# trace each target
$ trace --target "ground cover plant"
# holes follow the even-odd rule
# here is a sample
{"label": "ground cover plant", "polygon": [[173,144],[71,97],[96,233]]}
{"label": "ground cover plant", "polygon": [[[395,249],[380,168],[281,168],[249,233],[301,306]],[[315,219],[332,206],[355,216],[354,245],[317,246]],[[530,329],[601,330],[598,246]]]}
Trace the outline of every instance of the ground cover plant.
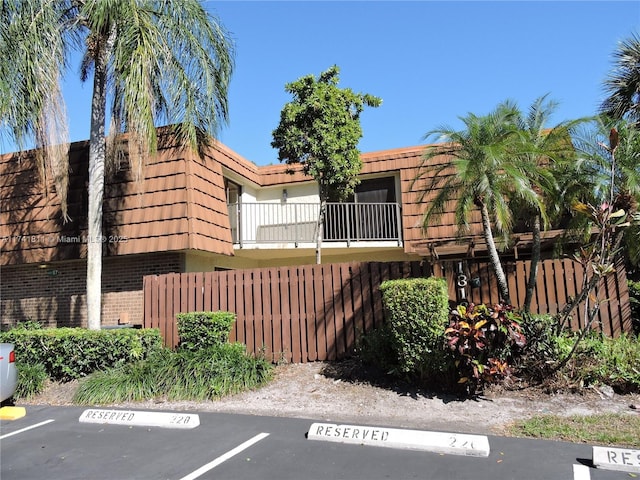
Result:
{"label": "ground cover plant", "polygon": [[576,443],[586,443],[596,445],[635,448],[640,447],[640,416],[636,414],[599,414],[586,416],[580,415],[565,417],[554,415],[544,415],[517,422],[509,426],[508,431],[509,435],[558,440]]}
{"label": "ground cover plant", "polygon": [[273,366],[263,357],[255,357],[247,354],[245,344],[227,342],[236,315],[229,312],[192,312],[178,315],[178,328],[182,341],[176,351],[164,349],[144,360],[121,365],[115,368],[95,373],[82,382],[75,393],[74,402],[81,404],[105,404],[159,398],[170,400],[211,400],[221,396],[256,388],[270,380]]}
{"label": "ground cover plant", "polygon": [[485,305],[460,305],[452,312],[449,326],[444,333],[444,340],[449,351],[453,357],[459,385],[464,385],[468,394],[481,393],[485,384],[500,382],[509,378],[513,374],[512,362],[526,344],[526,338],[519,323],[519,318],[510,306],[498,305],[490,308]]}
{"label": "ground cover plant", "polygon": [[31,364],[29,363],[22,362],[18,364],[18,382],[14,396],[17,398],[29,399],[43,391],[48,377],[45,367],[40,363]]}

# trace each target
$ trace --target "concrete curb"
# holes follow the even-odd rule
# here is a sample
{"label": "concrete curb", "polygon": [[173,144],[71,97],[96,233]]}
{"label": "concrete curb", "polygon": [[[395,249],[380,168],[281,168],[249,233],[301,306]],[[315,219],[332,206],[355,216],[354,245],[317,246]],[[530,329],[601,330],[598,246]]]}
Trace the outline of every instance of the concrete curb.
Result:
{"label": "concrete curb", "polygon": [[394,448],[425,451],[448,454],[469,456],[488,457],[490,452],[488,437],[481,435],[460,434],[452,433],[414,430],[352,425],[343,425],[323,423],[313,423],[309,429],[307,439],[314,440]]}
{"label": "concrete curb", "polygon": [[110,424],[134,426],[151,426],[164,428],[185,429],[189,429],[196,428],[200,423],[198,414],[145,411],[120,410],[104,409],[88,409],[83,412],[79,418],[79,422],[84,423]]}
{"label": "concrete curb", "polygon": [[619,448],[592,446],[593,455],[592,457],[594,466],[599,469],[629,472],[634,473],[640,473],[640,450],[636,450]]}

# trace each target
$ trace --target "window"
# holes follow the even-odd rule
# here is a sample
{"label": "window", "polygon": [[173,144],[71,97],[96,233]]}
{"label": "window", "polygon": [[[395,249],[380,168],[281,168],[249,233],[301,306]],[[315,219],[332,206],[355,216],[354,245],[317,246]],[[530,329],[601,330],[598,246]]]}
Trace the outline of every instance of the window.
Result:
{"label": "window", "polygon": [[226,196],[232,239],[233,243],[238,243],[240,238],[239,235],[240,218],[241,212],[240,203],[241,199],[242,187],[239,185],[225,178],[224,180]]}
{"label": "window", "polygon": [[376,178],[363,180],[356,188],[355,193],[344,203],[335,203],[328,206],[324,232],[324,238],[328,240],[348,241],[353,240],[398,240],[398,211],[396,201],[395,177],[380,177]]}

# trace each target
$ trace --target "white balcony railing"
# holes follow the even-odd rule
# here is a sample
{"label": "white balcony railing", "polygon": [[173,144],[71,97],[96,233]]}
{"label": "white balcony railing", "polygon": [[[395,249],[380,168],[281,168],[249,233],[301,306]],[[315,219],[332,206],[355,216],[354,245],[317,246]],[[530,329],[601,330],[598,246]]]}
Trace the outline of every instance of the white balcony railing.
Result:
{"label": "white balcony railing", "polygon": [[[317,223],[320,208],[320,203],[290,203],[240,203],[228,205],[231,226],[234,243],[239,245],[257,243],[315,243]],[[345,242],[349,244],[356,241],[394,241],[401,245],[401,223],[400,206],[396,203],[327,203],[323,237],[323,242]]]}

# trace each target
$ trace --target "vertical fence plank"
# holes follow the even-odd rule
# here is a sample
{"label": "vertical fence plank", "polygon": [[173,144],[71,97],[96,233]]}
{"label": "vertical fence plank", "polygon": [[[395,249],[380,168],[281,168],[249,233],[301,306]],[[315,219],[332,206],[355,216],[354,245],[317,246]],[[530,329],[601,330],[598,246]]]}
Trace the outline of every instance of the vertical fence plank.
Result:
{"label": "vertical fence plank", "polygon": [[253,286],[251,274],[251,270],[247,269],[235,270],[235,276],[236,288],[235,290],[236,296],[235,300],[237,308],[242,311],[243,327],[243,336],[237,338],[247,345],[248,351],[257,351],[255,343],[255,319],[253,313]]}
{"label": "vertical fence plank", "polygon": [[[181,292],[179,279],[181,274],[175,273],[166,277],[164,286],[165,292],[160,309],[166,341],[168,346],[173,347],[177,346],[179,342],[176,338],[177,336],[174,332],[177,328],[177,320],[173,314],[175,310],[180,311],[179,305],[180,307]],[[178,298],[178,302],[175,302],[175,298],[176,294]]]}
{"label": "vertical fence plank", "polygon": [[343,302],[346,322],[345,328],[346,336],[346,350],[350,353],[355,347],[356,325],[355,326],[356,319],[354,314],[353,289],[353,279],[351,275],[349,264],[342,264],[340,271],[341,275],[342,293]]}
{"label": "vertical fence plank", "polygon": [[373,308],[371,278],[371,269],[370,264],[361,264],[363,263],[357,265],[361,280],[362,293],[361,300],[361,308],[364,319],[364,328],[363,333],[368,333],[373,329],[375,324]]}
{"label": "vertical fence plank", "polygon": [[618,293],[616,290],[616,274],[607,276],[603,280],[606,302],[604,302],[605,312],[600,312],[601,319],[602,323],[603,333],[608,336],[615,336],[615,328],[612,322],[613,321],[614,311],[618,311],[619,301]]}
{"label": "vertical fence plank", "polygon": [[184,287],[182,291],[186,298],[186,312],[196,311],[195,298],[196,294],[195,289],[195,274],[191,272],[182,274],[181,282]]}
{"label": "vertical fence plank", "polygon": [[613,332],[616,337],[623,333],[633,331],[631,308],[627,279],[623,260],[619,258],[616,263],[616,280],[620,302],[619,303],[619,309],[616,316],[613,320],[614,324]]}
{"label": "vertical fence plank", "polygon": [[[354,334],[353,343],[351,351],[355,349],[358,336],[365,332],[365,319],[363,303],[362,281],[358,264],[354,263],[349,266],[352,289],[352,303],[354,323]],[[413,271],[410,264],[407,264],[409,276],[413,275]]]}
{"label": "vertical fence plank", "polygon": [[309,361],[315,361],[318,359],[317,352],[317,341],[318,333],[316,329],[316,322],[317,310],[315,305],[315,301],[313,275],[313,268],[308,266],[302,267],[303,275],[303,286],[302,284],[303,296],[305,301],[304,310],[306,314],[306,333],[307,355]]}
{"label": "vertical fence plank", "polygon": [[266,358],[272,358],[272,362],[276,360],[275,355],[276,355],[272,318],[273,320],[273,305],[271,293],[271,286],[274,280],[273,275],[273,269],[260,269],[258,276],[262,299],[261,305],[262,309],[261,313],[263,329],[262,344],[265,351]]}
{"label": "vertical fence plank", "polygon": [[324,265],[315,265],[312,270],[313,272],[313,284],[315,321],[316,341],[317,355],[316,360],[322,361],[327,359],[327,341],[326,322],[324,298],[324,279],[323,275]]}
{"label": "vertical fence plank", "polygon": [[373,319],[373,328],[378,328],[382,326],[384,322],[384,307],[382,301],[382,296],[379,287],[382,282],[381,265],[378,261],[370,264],[371,273],[372,291]]}
{"label": "vertical fence plank", "polygon": [[213,272],[203,272],[204,279],[203,294],[204,299],[203,306],[203,311],[214,311],[212,298],[213,296]]}
{"label": "vertical fence plank", "polygon": [[[564,269],[564,277],[567,303],[574,299],[578,292],[580,287],[580,282],[577,277],[575,268],[574,267],[575,263],[568,259],[563,259],[562,262]],[[580,312],[578,309],[576,314],[572,315],[569,326],[574,329],[579,329],[582,322]]]}
{"label": "vertical fence plank", "polygon": [[233,270],[224,273],[228,274],[227,279],[234,284],[229,289],[229,293],[234,295],[228,299],[228,310],[236,313],[236,335],[235,340],[245,344],[250,352],[255,351],[249,345],[249,335],[246,330],[250,328],[247,324],[244,297],[245,290],[243,270]]}
{"label": "vertical fence plank", "polygon": [[278,310],[280,330],[280,356],[283,361],[288,362],[293,362],[292,341],[291,314],[291,307],[289,277],[289,268],[283,268],[278,270],[278,276],[277,281],[279,294],[277,298],[280,300],[278,304]]}
{"label": "vertical fence plank", "polygon": [[331,264],[322,267],[322,279],[324,291],[324,304],[323,308],[324,312],[326,340],[326,359],[331,360],[335,360],[338,356],[338,347],[337,343],[338,335],[338,323],[337,314],[335,305],[336,301],[333,285],[333,265]]}
{"label": "vertical fence plank", "polygon": [[158,281],[156,276],[147,275],[143,277],[143,299],[144,303],[143,322],[143,328],[147,329],[151,328],[155,328],[154,323],[153,301],[155,298],[155,293],[157,292],[157,288],[154,284],[154,277]]}
{"label": "vertical fence plank", "polygon": [[270,321],[271,325],[272,349],[274,357],[272,361],[277,362],[284,357],[284,351],[282,338],[285,328],[282,319],[282,310],[283,300],[281,288],[281,269],[274,268],[270,269],[271,278],[269,287],[270,287],[271,306],[270,311],[271,316]]}
{"label": "vertical fence plank", "polygon": [[291,339],[292,361],[296,363],[301,362],[307,362],[306,345],[305,346],[306,333],[304,327],[306,320],[302,314],[301,301],[304,297],[301,293],[299,269],[294,267],[288,269],[290,292],[291,292],[290,299],[291,306],[290,310],[291,314]]}
{"label": "vertical fence plank", "polygon": [[570,286],[568,266],[565,264],[565,260],[563,259],[559,261],[561,264],[561,273],[560,280],[556,283],[559,289],[558,294],[558,299],[562,306],[560,309],[561,311],[570,299]]}
{"label": "vertical fence plank", "polygon": [[204,280],[203,273],[198,272],[194,274],[194,280],[195,282],[194,287],[195,293],[194,291],[195,297],[195,311],[204,311]]}
{"label": "vertical fence plank", "polygon": [[[516,292],[516,295],[518,289],[517,282],[516,263],[512,262],[504,262],[503,266],[505,275],[506,275],[509,292],[509,296],[511,297],[511,302],[513,305],[514,301],[513,294],[510,292]],[[493,303],[497,303],[504,300],[499,293],[499,289],[496,289],[497,297]],[[496,282],[496,286],[497,288],[497,280]]]}
{"label": "vertical fence plank", "polygon": [[162,290],[161,289],[162,295],[159,299],[158,310],[158,316],[160,321],[159,325],[161,334],[165,340],[165,345],[172,348],[175,346],[173,341],[172,328],[169,317],[168,306],[170,300],[166,297],[173,294],[172,276],[161,276]]}
{"label": "vertical fence plank", "polygon": [[[218,271],[213,273],[212,278],[212,308],[217,311],[235,311],[235,304],[232,299],[234,298],[234,289],[229,287],[228,281],[229,277],[229,271]],[[229,306],[233,304],[233,308]]]}
{"label": "vertical fence plank", "polygon": [[261,291],[254,276],[255,269],[245,270],[243,279],[244,288],[245,322],[247,346],[253,351],[259,351],[262,346],[262,323],[261,312],[257,312],[261,299]]}
{"label": "vertical fence plank", "polygon": [[[510,292],[512,299],[512,303],[515,305],[523,305],[526,295],[526,289],[527,281],[531,265],[529,261],[524,261],[520,262],[516,262],[516,270],[515,274],[516,286],[516,292]],[[543,265],[539,264],[539,268],[541,269]]]}
{"label": "vertical fence plank", "polygon": [[535,300],[535,305],[533,301],[532,302],[531,310],[540,313],[549,313],[547,299],[545,284],[545,278],[548,274],[547,271],[549,268],[549,263],[544,261],[539,263],[539,269],[536,281],[533,300]]}
{"label": "vertical fence plank", "polygon": [[332,313],[335,319],[335,350],[337,358],[343,358],[346,350],[346,345],[345,312],[342,297],[342,289],[340,271],[340,265],[335,264],[330,266],[331,275],[329,280],[331,288],[330,287],[333,308]]}
{"label": "vertical fence plank", "polygon": [[561,308],[559,297],[559,288],[558,282],[562,275],[558,262],[548,262],[550,268],[546,270],[551,274],[546,277],[548,281],[548,292],[547,308],[549,313],[553,315],[557,314]]}

